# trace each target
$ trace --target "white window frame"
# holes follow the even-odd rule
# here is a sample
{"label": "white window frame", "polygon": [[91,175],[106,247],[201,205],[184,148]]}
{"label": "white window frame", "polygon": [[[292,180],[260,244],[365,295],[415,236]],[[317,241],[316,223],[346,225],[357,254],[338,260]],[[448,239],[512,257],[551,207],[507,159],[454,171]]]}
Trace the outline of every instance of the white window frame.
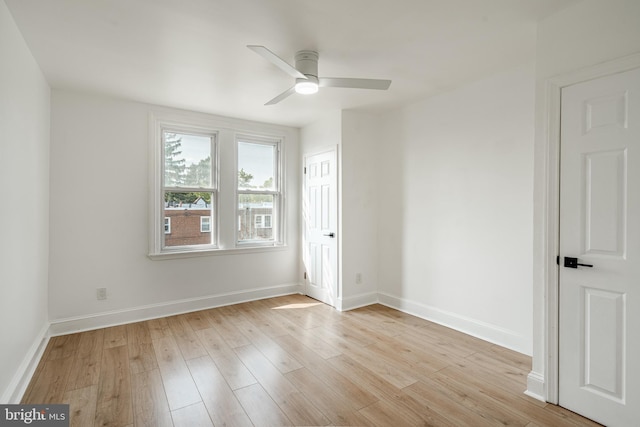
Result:
{"label": "white window frame", "polygon": [[[285,199],[282,182],[283,168],[282,166],[284,161],[283,156],[282,144],[283,142],[281,138],[273,138],[257,135],[237,134],[235,139],[236,163],[235,177],[236,207],[237,209],[239,197],[242,194],[272,195],[274,200],[273,205],[271,225],[273,240],[264,241],[262,240],[239,240],[240,222],[240,216],[236,215],[236,243],[236,247],[241,247],[280,246],[284,244],[284,219],[283,208]],[[238,163],[238,144],[241,142],[274,146],[276,154],[274,160],[274,190],[242,190],[238,189],[238,185],[237,178],[239,170]]]}
{"label": "white window frame", "polygon": [[[217,244],[218,240],[216,223],[218,216],[219,157],[218,152],[218,129],[212,126],[208,126],[204,123],[196,123],[172,117],[159,117],[150,113],[150,151],[153,162],[150,180],[151,191],[150,204],[151,219],[150,224],[150,257],[175,254],[188,254],[214,250],[218,248]],[[191,192],[202,192],[211,193],[211,217],[212,236],[211,244],[179,246],[165,246],[165,235],[170,233],[164,233],[164,191]],[[211,187],[200,188],[192,187],[164,187],[164,136],[165,132],[211,137],[211,164],[212,170]]]}
{"label": "white window frame", "polygon": [[[211,229],[212,217],[210,216],[201,216],[200,219],[200,232],[203,233],[209,233],[213,230]],[[206,230],[203,229],[203,225],[206,223],[208,229]]]}
{"label": "white window frame", "polygon": [[[286,203],[285,193],[286,185],[286,140],[291,137],[296,142],[296,132],[289,128],[206,114],[153,106],[149,111],[148,152],[149,163],[148,236],[149,244],[148,257],[153,260],[163,260],[232,254],[256,253],[286,250],[287,229],[285,225]],[[214,201],[211,228],[215,238],[216,245],[198,245],[163,248],[164,236],[164,195],[162,189],[164,174],[164,147],[160,142],[165,128],[188,134],[216,134],[216,139],[212,157],[217,192]],[[279,214],[272,219],[279,222],[273,225],[276,238],[267,242],[261,241],[248,241],[237,244],[239,232],[237,186],[237,135],[252,138],[246,142],[258,140],[269,143],[277,142],[279,146],[277,175],[273,178],[278,184],[280,197],[274,208]],[[172,224],[172,233],[175,234],[175,224]]]}
{"label": "white window frame", "polygon": [[171,234],[171,217],[166,217],[165,215],[164,220],[164,234]]}

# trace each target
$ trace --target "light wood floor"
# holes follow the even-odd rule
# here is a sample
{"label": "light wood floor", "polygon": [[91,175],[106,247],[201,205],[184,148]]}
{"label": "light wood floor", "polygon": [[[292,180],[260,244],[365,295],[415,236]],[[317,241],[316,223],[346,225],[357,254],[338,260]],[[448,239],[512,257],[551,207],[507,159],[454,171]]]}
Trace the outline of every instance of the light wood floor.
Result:
{"label": "light wood floor", "polygon": [[517,425],[524,426],[572,426],[597,424],[556,406],[540,402],[524,395],[526,376],[530,369],[530,358],[438,325],[377,305],[342,313],[306,297],[297,295],[276,298],[52,338],[23,399],[23,403],[70,403],[72,426],[241,426],[320,425],[397,426],[408,425],[471,426]]}

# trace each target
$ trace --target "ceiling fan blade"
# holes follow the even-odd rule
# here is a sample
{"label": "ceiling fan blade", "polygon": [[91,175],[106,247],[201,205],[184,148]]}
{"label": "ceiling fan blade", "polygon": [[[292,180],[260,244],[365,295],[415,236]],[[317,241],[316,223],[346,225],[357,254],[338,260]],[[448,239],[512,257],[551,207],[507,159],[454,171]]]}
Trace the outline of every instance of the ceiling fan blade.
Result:
{"label": "ceiling fan blade", "polygon": [[295,93],[295,86],[294,86],[274,98],[266,103],[265,102],[265,106],[268,105],[273,105],[278,103],[294,93]]}
{"label": "ceiling fan blade", "polygon": [[319,78],[319,87],[330,87],[353,88],[366,89],[387,90],[391,84],[391,80],[371,79],[347,78]]}
{"label": "ceiling fan blade", "polygon": [[285,72],[293,77],[306,79],[307,77],[295,68],[285,61],[279,57],[274,53],[265,47],[260,45],[247,45],[248,48],[260,55],[266,59],[270,62],[278,67]]}

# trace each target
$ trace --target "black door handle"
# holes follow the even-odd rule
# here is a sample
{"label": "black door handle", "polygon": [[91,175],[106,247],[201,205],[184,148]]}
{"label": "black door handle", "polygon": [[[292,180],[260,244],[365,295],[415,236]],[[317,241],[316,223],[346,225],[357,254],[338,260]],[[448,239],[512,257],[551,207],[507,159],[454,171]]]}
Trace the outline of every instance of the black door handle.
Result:
{"label": "black door handle", "polygon": [[329,236],[327,237],[334,238],[335,236],[336,235],[332,232],[331,232],[327,234],[324,234],[324,236]]}
{"label": "black door handle", "polygon": [[578,268],[578,266],[587,267],[593,267],[593,265],[589,264],[587,264],[579,263],[577,258],[571,257],[564,257],[564,267],[569,268]]}

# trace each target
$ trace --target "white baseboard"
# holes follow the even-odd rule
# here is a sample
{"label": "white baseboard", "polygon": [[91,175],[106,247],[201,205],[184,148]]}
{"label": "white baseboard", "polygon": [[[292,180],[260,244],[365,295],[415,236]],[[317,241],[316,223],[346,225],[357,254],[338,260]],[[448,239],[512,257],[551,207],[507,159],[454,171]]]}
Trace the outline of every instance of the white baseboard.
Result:
{"label": "white baseboard", "polygon": [[531,371],[527,377],[527,389],[524,393],[529,396],[538,400],[545,402],[545,379],[543,375],[533,371]]}
{"label": "white baseboard", "polygon": [[349,297],[338,299],[336,302],[336,309],[340,311],[346,311],[374,304],[378,302],[378,292],[370,292],[356,295]]}
{"label": "white baseboard", "polygon": [[113,326],[206,309],[256,300],[285,295],[301,293],[303,289],[300,284],[286,284],[273,287],[256,289],[173,301],[99,313],[86,316],[82,316],[53,320],[49,329],[50,336],[61,335]]}
{"label": "white baseboard", "polygon": [[401,311],[442,325],[481,339],[513,350],[524,354],[531,355],[531,343],[527,339],[512,331],[471,318],[423,304],[383,293],[378,293],[378,299],[379,303]]}
{"label": "white baseboard", "polygon": [[0,402],[10,404],[18,404],[21,400],[25,392],[43,354],[45,350],[50,337],[48,333],[49,328],[49,324],[45,324],[41,331],[39,332],[13,377],[8,386],[3,393]]}

